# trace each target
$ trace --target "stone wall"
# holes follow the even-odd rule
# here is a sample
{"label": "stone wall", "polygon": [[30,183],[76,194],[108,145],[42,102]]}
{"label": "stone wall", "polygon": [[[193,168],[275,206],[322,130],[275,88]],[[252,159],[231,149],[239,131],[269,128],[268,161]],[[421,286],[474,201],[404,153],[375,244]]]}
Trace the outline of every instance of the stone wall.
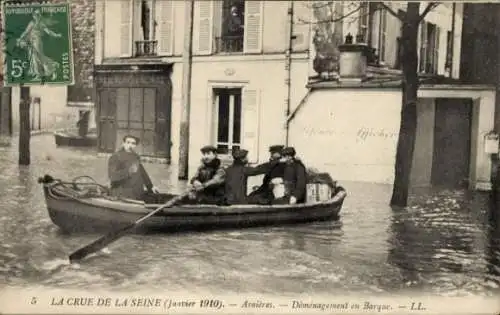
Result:
{"label": "stone wall", "polygon": [[71,7],[72,30],[73,42],[73,46],[75,66],[75,85],[68,88],[68,102],[90,102],[94,99],[92,90],[93,86],[94,49],[95,42],[94,38],[95,26],[95,8],[93,0],[71,0]]}

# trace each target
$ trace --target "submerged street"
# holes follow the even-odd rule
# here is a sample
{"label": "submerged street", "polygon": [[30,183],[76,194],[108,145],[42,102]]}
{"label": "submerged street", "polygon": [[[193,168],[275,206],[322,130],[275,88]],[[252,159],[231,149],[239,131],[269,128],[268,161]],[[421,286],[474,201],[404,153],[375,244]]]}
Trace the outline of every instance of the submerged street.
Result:
{"label": "submerged street", "polygon": [[[170,235],[126,236],[112,244],[104,251],[74,266],[68,263],[68,254],[102,235],[63,235],[49,219],[37,178],[46,174],[69,181],[78,175],[88,175],[107,185],[107,159],[96,155],[96,151],[56,148],[52,135],[39,135],[31,139],[32,164],[28,167],[18,167],[17,143],[0,149],[0,273],[0,284],[11,286],[36,285],[63,288],[122,290],[155,289],[159,290],[224,293],[258,293],[361,294],[425,292],[446,296],[491,295],[498,294],[500,282],[500,222],[491,219],[488,194],[458,191],[415,190],[408,209],[392,210],[388,205],[392,188],[386,185],[352,182],[339,182],[349,191],[339,221],[296,226]],[[180,192],[183,187],[176,183],[177,171],[167,165],[144,163],[154,182],[163,191]]]}

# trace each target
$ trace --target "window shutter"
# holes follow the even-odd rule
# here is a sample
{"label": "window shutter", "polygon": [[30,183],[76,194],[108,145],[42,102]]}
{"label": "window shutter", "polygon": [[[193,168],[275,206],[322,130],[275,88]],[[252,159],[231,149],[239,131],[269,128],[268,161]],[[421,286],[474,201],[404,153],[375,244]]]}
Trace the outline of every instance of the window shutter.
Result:
{"label": "window shutter", "polygon": [[193,43],[195,53],[199,55],[209,55],[212,53],[213,37],[213,23],[212,25],[214,9],[213,8],[213,0],[196,1],[195,12],[195,22],[193,27],[194,43]]}
{"label": "window shutter", "polygon": [[132,53],[132,10],[132,1],[128,0],[121,0],[121,7],[120,30],[120,57],[131,57]]}
{"label": "window shutter", "polygon": [[[141,26],[142,5],[142,1],[132,0],[132,21],[136,22],[131,24],[132,32],[132,40],[135,41],[139,40],[140,41],[144,40],[144,38]],[[135,45],[133,42],[133,49],[135,49]]]}
{"label": "window shutter", "polygon": [[[156,5],[156,10],[157,14],[156,19],[159,29],[157,38],[158,42],[158,51],[160,55],[173,55],[174,31],[174,5],[173,1],[169,0],[157,0]],[[186,5],[190,5],[187,2]]]}
{"label": "window shutter", "polygon": [[244,33],[244,52],[249,53],[262,53],[262,42],[263,12],[263,1],[245,1],[245,10]]}
{"label": "window shutter", "polygon": [[401,27],[402,25],[400,20],[390,14],[387,14],[386,40],[386,49],[385,62],[391,67],[395,67],[397,63],[398,55],[398,39],[401,35]]}
{"label": "window shutter", "polygon": [[308,1],[294,1],[294,17],[293,34],[296,38],[292,40],[292,50],[295,52],[308,51],[310,42],[309,40],[311,25],[310,23],[305,23],[302,21],[312,21],[313,16],[312,14],[312,10]]}
{"label": "window shutter", "polygon": [[221,37],[222,33],[222,17],[224,1],[220,0],[214,0],[213,3],[213,11],[214,9],[213,18],[213,33],[214,31],[213,38]]}
{"label": "window shutter", "polygon": [[433,47],[434,47],[433,52],[433,69],[432,69],[434,74],[438,74],[439,66],[439,56],[440,44],[439,46],[440,40],[440,27],[436,26],[435,29],[435,33]]}
{"label": "window shutter", "polygon": [[243,89],[242,108],[242,147],[250,152],[248,154],[248,159],[250,163],[257,163],[259,154],[259,121],[260,123],[259,114],[259,91],[254,89],[248,89]]}
{"label": "window shutter", "polygon": [[420,33],[420,53],[419,72],[425,72],[426,68],[427,56],[427,49],[428,45],[427,36],[427,23],[424,21],[421,22]]}
{"label": "window shutter", "polygon": [[95,63],[101,63],[103,56],[102,56],[104,41],[104,27],[103,23],[105,7],[104,0],[96,0],[95,5]]}

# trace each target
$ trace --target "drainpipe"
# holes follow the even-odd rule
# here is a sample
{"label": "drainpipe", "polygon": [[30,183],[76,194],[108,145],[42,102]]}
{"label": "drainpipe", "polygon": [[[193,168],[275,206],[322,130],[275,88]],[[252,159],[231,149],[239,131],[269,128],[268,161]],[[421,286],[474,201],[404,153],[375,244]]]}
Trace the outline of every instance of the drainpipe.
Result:
{"label": "drainpipe", "polygon": [[179,150],[179,161],[178,180],[188,180],[190,127],[191,94],[192,53],[193,25],[194,5],[195,7],[194,0],[185,1],[185,23],[184,46],[182,61],[183,66],[182,71],[183,75],[182,82],[182,93],[181,108]]}
{"label": "drainpipe", "polygon": [[450,46],[451,46],[449,71],[450,73],[450,77],[453,77],[453,68],[454,48],[455,28],[456,3],[454,1],[452,4],[452,22],[451,29],[451,41]]}
{"label": "drainpipe", "polygon": [[285,73],[286,71],[285,83],[287,91],[287,95],[285,100],[286,106],[286,112],[285,116],[286,120],[285,127],[285,145],[288,146],[289,142],[289,123],[288,118],[290,114],[291,104],[291,65],[293,41],[294,38],[293,33],[293,25],[294,11],[293,13],[294,6],[293,1],[289,1],[288,8],[288,34],[287,47],[285,55]]}

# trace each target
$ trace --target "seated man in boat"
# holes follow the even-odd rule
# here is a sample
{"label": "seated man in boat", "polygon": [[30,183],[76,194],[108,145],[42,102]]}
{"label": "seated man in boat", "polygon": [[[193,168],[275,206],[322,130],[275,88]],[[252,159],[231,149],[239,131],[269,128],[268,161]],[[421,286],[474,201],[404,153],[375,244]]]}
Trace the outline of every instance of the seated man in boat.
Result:
{"label": "seated man in boat", "polygon": [[217,156],[216,147],[208,145],[201,148],[202,158],[201,163],[192,179],[190,181],[190,188],[194,190],[189,196],[190,202],[205,204],[217,204],[222,202],[224,197],[224,193],[225,171],[221,164],[221,160]]}
{"label": "seated man in boat", "polygon": [[285,147],[282,152],[283,157],[282,159],[285,164],[283,176],[284,190],[284,196],[280,198],[276,198],[273,202],[275,204],[291,204],[304,203],[306,198],[307,182],[307,177],[306,168],[302,162],[296,156],[296,150],[292,147]]}
{"label": "seated man in boat", "polygon": [[228,205],[235,204],[243,204],[248,203],[247,192],[247,180],[249,176],[261,175],[269,172],[269,165],[264,164],[258,165],[254,167],[248,166],[248,151],[243,149],[237,149],[232,152],[233,162],[226,170],[225,191],[225,197],[224,204]]}
{"label": "seated man in boat", "polygon": [[263,170],[265,175],[262,183],[260,187],[256,190],[249,194],[248,198],[248,202],[254,204],[267,204],[271,202],[274,198],[272,194],[272,188],[270,185],[272,178],[282,178],[284,174],[284,170],[285,164],[280,162],[282,155],[283,145],[274,145],[269,148],[270,157],[269,161],[258,166]]}
{"label": "seated man in boat", "polygon": [[108,173],[111,184],[111,194],[117,197],[130,199],[141,200],[145,193],[145,189],[149,192],[157,193],[158,189],[153,185],[151,180],[140,160],[139,156],[134,150],[139,142],[139,138],[127,134],[123,139],[122,147],[112,155],[108,162]]}

